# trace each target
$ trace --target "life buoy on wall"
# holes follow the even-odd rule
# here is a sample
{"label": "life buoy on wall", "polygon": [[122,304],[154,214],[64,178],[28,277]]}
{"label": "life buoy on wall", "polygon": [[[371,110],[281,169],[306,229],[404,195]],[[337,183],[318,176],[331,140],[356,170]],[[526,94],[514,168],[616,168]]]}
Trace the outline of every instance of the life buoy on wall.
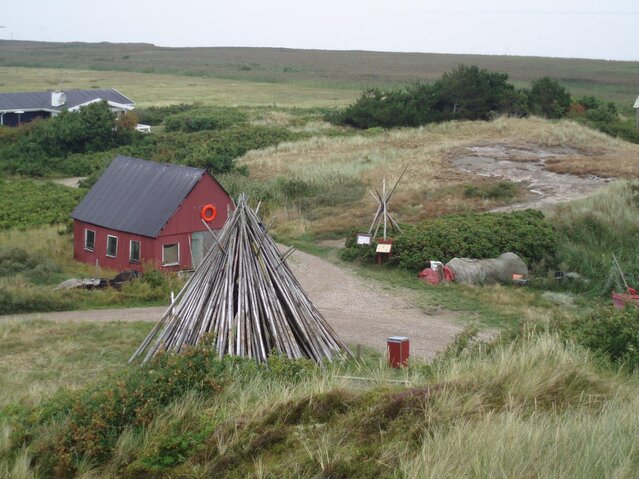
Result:
{"label": "life buoy on wall", "polygon": [[217,215],[217,211],[214,205],[210,204],[206,204],[208,205],[203,206],[200,213],[202,219],[207,222],[211,222],[215,219]]}

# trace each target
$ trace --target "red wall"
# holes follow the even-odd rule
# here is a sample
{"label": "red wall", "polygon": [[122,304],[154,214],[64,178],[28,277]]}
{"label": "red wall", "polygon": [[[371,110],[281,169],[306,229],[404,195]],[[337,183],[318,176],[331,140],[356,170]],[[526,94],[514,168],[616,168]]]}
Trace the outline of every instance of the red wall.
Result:
{"label": "red wall", "polygon": [[[137,270],[141,270],[143,261],[153,261],[156,257],[155,246],[156,239],[109,229],[76,220],[74,222],[74,259],[94,265],[97,259],[100,267],[109,269],[120,270],[130,269]],[[118,237],[118,244],[117,253],[115,258],[106,256],[106,241],[107,235],[112,235]],[[129,256],[130,240],[135,240],[140,241],[140,263],[133,263],[129,262]],[[84,248],[85,229],[89,229],[96,232],[95,241],[95,246],[93,252],[89,251]]]}
{"label": "red wall", "polygon": [[[164,268],[174,270],[191,268],[190,238],[192,232],[207,230],[200,218],[200,210],[204,205],[211,204],[217,208],[217,217],[208,225],[214,230],[221,229],[226,221],[227,217],[227,205],[232,205],[231,199],[216,181],[209,174],[204,174],[200,180],[178,208],[156,238],[151,238],[143,236],[109,229],[76,220],[74,222],[74,256],[76,260],[81,261],[94,265],[97,258],[100,267],[118,270],[132,269],[141,271],[144,262],[154,261],[159,268],[162,262],[162,245],[178,243],[180,251],[180,266]],[[140,263],[129,263],[129,256],[130,240],[141,241],[141,254]],[[106,240],[108,234],[118,237],[118,249],[116,258],[106,257]],[[85,228],[96,231],[95,245],[93,253],[84,249]]]}
{"label": "red wall", "polygon": [[159,239],[165,236],[171,236],[176,234],[199,231],[206,231],[206,228],[202,222],[200,214],[202,207],[208,204],[212,204],[217,209],[217,215],[214,221],[209,223],[209,227],[214,230],[222,228],[227,219],[227,206],[232,204],[230,197],[210,175],[204,174],[200,180],[195,186],[158,235]]}

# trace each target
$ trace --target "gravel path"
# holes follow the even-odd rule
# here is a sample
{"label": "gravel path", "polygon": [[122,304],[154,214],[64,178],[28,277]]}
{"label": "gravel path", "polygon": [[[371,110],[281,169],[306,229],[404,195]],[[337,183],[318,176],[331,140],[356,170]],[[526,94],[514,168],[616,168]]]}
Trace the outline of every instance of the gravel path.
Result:
{"label": "gravel path", "polygon": [[[454,321],[454,313],[444,311],[436,315],[428,314],[411,304],[401,293],[389,291],[376,281],[365,281],[350,271],[339,267],[325,260],[297,250],[287,262],[316,306],[344,341],[352,345],[360,344],[384,352],[386,337],[398,335],[410,337],[411,356],[432,358],[436,352],[444,347],[462,327]],[[157,321],[164,311],[165,307],[146,307],[142,308],[109,309],[0,316],[0,321],[39,319],[61,321]]]}

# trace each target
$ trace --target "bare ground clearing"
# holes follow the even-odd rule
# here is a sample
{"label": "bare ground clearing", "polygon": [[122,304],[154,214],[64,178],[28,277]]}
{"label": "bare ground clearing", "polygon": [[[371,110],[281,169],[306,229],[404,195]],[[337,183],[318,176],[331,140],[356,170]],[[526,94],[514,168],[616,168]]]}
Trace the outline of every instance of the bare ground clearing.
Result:
{"label": "bare ground clearing", "polygon": [[579,156],[591,156],[586,152],[582,152],[570,147],[542,147],[535,145],[517,145],[494,144],[488,145],[467,147],[458,155],[451,159],[454,166],[459,170],[481,176],[502,178],[522,185],[529,193],[527,201],[496,209],[492,211],[504,211],[528,208],[540,208],[585,197],[614,180],[614,178],[603,178],[591,174],[579,175],[550,171],[547,165],[559,163],[563,160],[572,159]]}
{"label": "bare ground clearing", "polygon": [[[412,304],[401,292],[385,289],[381,283],[363,280],[347,269],[341,268],[325,260],[297,250],[287,262],[315,305],[344,341],[352,345],[360,344],[384,352],[386,337],[397,335],[409,336],[411,343],[411,355],[416,357],[431,358],[449,342],[462,328],[454,312],[443,310],[427,313]],[[157,321],[166,308],[162,307],[136,308],[42,313],[0,316],[0,321],[35,319],[62,321]]]}

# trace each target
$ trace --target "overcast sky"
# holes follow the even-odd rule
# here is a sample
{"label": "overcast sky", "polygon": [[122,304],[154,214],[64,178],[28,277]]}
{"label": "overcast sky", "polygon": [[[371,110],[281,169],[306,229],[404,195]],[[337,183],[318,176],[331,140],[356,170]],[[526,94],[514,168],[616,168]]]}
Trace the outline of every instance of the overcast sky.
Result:
{"label": "overcast sky", "polygon": [[639,0],[451,0],[447,1],[417,0],[325,0],[310,2],[287,0],[229,0],[225,2],[213,0],[0,0],[0,38],[22,40],[108,42],[145,42],[165,46],[241,46],[393,51],[524,55],[632,60],[639,60]]}

